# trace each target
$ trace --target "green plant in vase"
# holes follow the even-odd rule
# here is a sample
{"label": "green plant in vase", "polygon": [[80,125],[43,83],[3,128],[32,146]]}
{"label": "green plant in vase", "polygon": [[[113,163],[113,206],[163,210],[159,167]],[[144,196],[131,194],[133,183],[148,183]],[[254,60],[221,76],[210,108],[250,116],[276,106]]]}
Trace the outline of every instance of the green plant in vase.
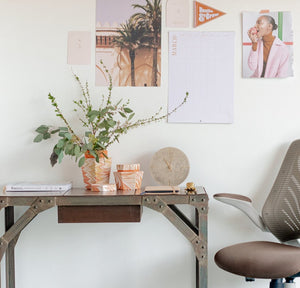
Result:
{"label": "green plant in vase", "polygon": [[35,131],[39,134],[34,138],[34,142],[38,142],[49,139],[53,136],[58,136],[58,140],[53,149],[50,160],[53,167],[57,162],[60,163],[65,155],[73,156],[79,167],[84,165],[87,158],[92,157],[99,163],[101,158],[108,158],[105,151],[114,143],[119,141],[120,136],[127,133],[130,130],[153,122],[157,122],[163,120],[173,113],[187,101],[188,95],[187,92],[181,104],[168,113],[160,116],[162,108],[152,116],[148,118],[135,120],[135,113],[130,107],[130,101],[117,100],[115,103],[112,99],[112,78],[106,66],[100,62],[108,76],[109,82],[107,95],[102,95],[100,103],[97,107],[91,103],[91,99],[87,81],[83,86],[78,76],[73,74],[81,89],[82,95],[81,100],[73,100],[75,107],[74,111],[78,116],[84,131],[83,135],[79,135],[72,127],[62,112],[55,97],[49,93],[48,97],[55,111],[57,117],[60,117],[65,126],[57,127],[46,125],[41,125]]}

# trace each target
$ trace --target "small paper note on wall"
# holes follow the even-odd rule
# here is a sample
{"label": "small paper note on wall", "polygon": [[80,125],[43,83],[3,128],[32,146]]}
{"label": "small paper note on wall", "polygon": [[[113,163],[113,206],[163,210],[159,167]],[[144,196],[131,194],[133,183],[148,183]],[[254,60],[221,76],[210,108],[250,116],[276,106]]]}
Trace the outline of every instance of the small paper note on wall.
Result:
{"label": "small paper note on wall", "polygon": [[167,27],[174,28],[187,28],[189,25],[189,1],[183,0],[169,0],[167,1],[166,12],[166,23]]}
{"label": "small paper note on wall", "polygon": [[68,54],[67,63],[71,65],[90,65],[91,63],[91,32],[89,31],[70,31],[68,34]]}

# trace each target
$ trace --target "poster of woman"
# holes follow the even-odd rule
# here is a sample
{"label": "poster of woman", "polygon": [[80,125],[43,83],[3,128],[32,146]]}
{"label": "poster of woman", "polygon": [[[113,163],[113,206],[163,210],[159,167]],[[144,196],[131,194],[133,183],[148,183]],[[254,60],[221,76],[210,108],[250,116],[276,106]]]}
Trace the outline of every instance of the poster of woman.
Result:
{"label": "poster of woman", "polygon": [[107,74],[99,63],[102,59],[112,77],[113,86],[160,86],[161,72],[161,0],[96,0],[96,86],[106,86],[108,83]]}
{"label": "poster of woman", "polygon": [[243,14],[243,77],[248,78],[284,78],[293,76],[292,64],[293,58],[293,46],[292,23],[291,12],[269,12],[265,13],[245,12]]}

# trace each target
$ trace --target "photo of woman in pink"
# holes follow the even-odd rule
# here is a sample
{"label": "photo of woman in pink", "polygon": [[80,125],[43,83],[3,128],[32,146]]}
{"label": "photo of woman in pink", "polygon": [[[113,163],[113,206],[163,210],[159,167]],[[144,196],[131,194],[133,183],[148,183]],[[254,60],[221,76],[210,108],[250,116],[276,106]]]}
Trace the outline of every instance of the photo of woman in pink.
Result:
{"label": "photo of woman in pink", "polygon": [[248,35],[251,41],[251,48],[248,59],[248,66],[250,70],[254,72],[251,77],[262,78],[281,78],[288,77],[288,74],[290,62],[290,53],[288,47],[276,36],[272,34],[278,27],[275,22],[274,18],[268,15],[261,15],[257,20],[255,26],[248,30]]}

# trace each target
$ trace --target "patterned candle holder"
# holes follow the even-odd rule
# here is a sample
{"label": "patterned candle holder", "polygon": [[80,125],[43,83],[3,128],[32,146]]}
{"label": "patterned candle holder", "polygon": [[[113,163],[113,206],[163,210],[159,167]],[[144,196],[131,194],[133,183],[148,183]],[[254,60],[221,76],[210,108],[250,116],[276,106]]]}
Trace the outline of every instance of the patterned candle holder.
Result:
{"label": "patterned candle holder", "polygon": [[99,162],[96,162],[95,158],[87,153],[86,153],[85,157],[86,157],[84,165],[81,167],[84,181],[86,189],[91,190],[92,184],[108,184],[109,182],[111,167],[112,159],[110,158],[105,158],[102,151],[100,151],[98,157],[99,155]]}
{"label": "patterned candle holder", "polygon": [[115,182],[117,186],[117,189],[122,190],[126,190],[139,189],[140,190],[144,171],[139,171],[140,169],[140,164],[118,164],[117,167],[118,172],[114,172]]}
{"label": "patterned candle holder", "polygon": [[117,185],[117,189],[121,190],[125,190],[140,189],[141,187],[142,180],[144,171],[130,171],[128,172],[114,172],[114,176],[116,185]]}

